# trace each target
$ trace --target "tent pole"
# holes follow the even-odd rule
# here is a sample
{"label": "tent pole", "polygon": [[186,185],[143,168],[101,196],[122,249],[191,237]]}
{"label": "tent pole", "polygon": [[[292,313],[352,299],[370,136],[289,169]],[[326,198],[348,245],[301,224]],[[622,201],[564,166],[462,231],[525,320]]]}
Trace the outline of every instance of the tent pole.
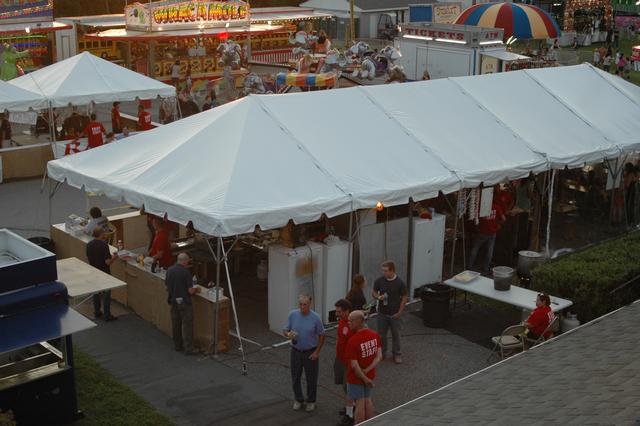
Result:
{"label": "tent pole", "polygon": [[454,211],[454,220],[455,218],[454,227],[454,233],[453,238],[451,260],[450,271],[450,275],[453,276],[454,270],[455,258],[457,239],[458,225],[460,218],[459,214],[460,208],[460,203],[464,196],[462,187],[457,195],[456,199],[456,203]]}
{"label": "tent pole", "polygon": [[548,193],[548,214],[546,230],[546,236],[545,253],[550,256],[550,243],[551,229],[552,213],[555,179],[557,170],[553,170],[551,176],[549,188]]}
{"label": "tent pole", "polygon": [[353,258],[352,254],[353,250],[353,222],[354,216],[353,205],[353,201],[351,204],[351,209],[349,217],[348,240],[349,244],[348,257],[347,280],[346,279],[347,286],[345,295],[348,294],[350,288],[352,272],[353,268],[352,267]]}
{"label": "tent pole", "polygon": [[222,237],[219,237],[219,245],[222,249],[222,253],[224,261],[224,266],[228,284],[234,318],[236,333],[238,337],[242,359],[242,374],[246,376],[247,374],[247,364],[243,344],[243,339],[240,332],[239,324],[234,294],[229,272],[228,261],[226,253],[223,245],[222,244]]}
{"label": "tent pole", "polygon": [[[219,297],[220,291],[221,257],[221,250],[222,238],[218,236],[217,240],[216,257],[216,281],[215,285],[216,289],[216,301]],[[218,330],[219,322],[219,304],[217,301],[215,306],[214,331],[214,357],[217,357],[219,334]]]}

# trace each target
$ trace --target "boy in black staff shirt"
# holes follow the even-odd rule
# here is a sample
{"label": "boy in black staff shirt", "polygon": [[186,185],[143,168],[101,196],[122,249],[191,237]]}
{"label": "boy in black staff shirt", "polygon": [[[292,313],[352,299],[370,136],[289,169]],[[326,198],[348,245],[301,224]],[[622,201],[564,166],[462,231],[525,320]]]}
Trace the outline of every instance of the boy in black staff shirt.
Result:
{"label": "boy in black staff shirt", "polygon": [[373,294],[374,299],[378,300],[377,328],[382,341],[382,351],[383,359],[386,355],[387,343],[387,332],[391,328],[392,340],[392,351],[395,364],[402,363],[400,343],[400,332],[401,324],[400,317],[404,310],[408,299],[408,292],[405,283],[396,275],[394,262],[390,261],[385,261],[381,266],[383,276],[374,281]]}

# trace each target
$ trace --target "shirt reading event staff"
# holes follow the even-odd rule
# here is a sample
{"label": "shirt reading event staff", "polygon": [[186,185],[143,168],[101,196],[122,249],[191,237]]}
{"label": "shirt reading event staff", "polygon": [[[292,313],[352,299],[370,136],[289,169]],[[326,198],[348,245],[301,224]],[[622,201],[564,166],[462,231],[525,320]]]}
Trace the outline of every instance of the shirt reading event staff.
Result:
{"label": "shirt reading event staff", "polygon": [[144,105],[139,104],[138,109],[138,115],[137,130],[142,131],[150,130],[153,126],[152,127],[151,114],[146,111]]}
{"label": "shirt reading event staff", "polygon": [[406,285],[396,274],[396,270],[395,263],[391,261],[385,261],[381,266],[383,276],[374,281],[373,294],[374,299],[378,300],[377,328],[382,340],[382,358],[386,357],[387,345],[387,332],[391,328],[392,340],[392,351],[394,362],[398,364],[402,363],[401,353],[400,336],[401,321],[400,318],[405,308],[408,298],[408,293]]}
{"label": "shirt reading event staff", "polygon": [[294,396],[295,400],[293,406],[294,411],[300,410],[305,402],[301,384],[302,373],[304,372],[307,384],[307,396],[305,410],[309,412],[315,410],[319,364],[319,355],[325,340],[325,333],[323,324],[319,315],[311,309],[311,298],[306,295],[301,295],[298,300],[300,308],[290,312],[283,334],[286,338],[291,339],[291,373]]}
{"label": "shirt reading event staff", "polygon": [[360,423],[374,416],[374,408],[371,398],[371,391],[374,386],[374,381],[376,373],[376,367],[382,359],[381,338],[377,333],[367,328],[365,324],[365,317],[363,311],[356,310],[349,314],[349,325],[354,335],[349,338],[345,351],[345,357],[349,362],[349,368],[347,379],[348,399],[355,401],[355,424]]}
{"label": "shirt reading event staff", "polygon": [[[111,254],[108,243],[102,239],[104,232],[102,227],[98,226],[92,230],[93,239],[86,244],[86,255],[90,265],[100,270],[105,273],[110,274],[110,265],[118,258],[116,253]],[[111,290],[102,292],[103,299],[104,321],[112,321],[117,319],[117,317],[112,316],[110,311],[111,299]],[[103,314],[100,310],[100,303],[101,293],[93,295],[94,317],[98,318],[103,316]]]}
{"label": "shirt reading event staff", "polygon": [[172,333],[174,342],[174,347],[176,351],[184,351],[185,355],[193,355],[197,353],[194,349],[193,344],[193,310],[191,296],[200,292],[200,288],[193,285],[191,272],[189,270],[190,257],[185,253],[179,253],[176,264],[168,269],[166,274],[165,283],[168,293],[168,297],[167,301],[171,308]]}
{"label": "shirt reading event staff", "polygon": [[98,122],[97,119],[96,114],[91,114],[91,118],[89,122],[86,126],[83,132],[84,136],[88,137],[88,148],[95,148],[103,145],[103,134],[106,134],[106,131],[102,123]]}

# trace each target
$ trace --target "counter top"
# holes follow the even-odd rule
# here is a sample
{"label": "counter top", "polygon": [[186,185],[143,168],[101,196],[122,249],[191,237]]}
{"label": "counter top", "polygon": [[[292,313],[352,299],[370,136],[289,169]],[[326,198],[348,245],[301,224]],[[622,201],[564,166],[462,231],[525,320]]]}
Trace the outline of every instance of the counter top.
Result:
{"label": "counter top", "polygon": [[[166,277],[166,270],[162,270],[159,272],[152,272],[145,267],[140,265],[134,258],[122,262],[124,262],[132,267],[134,267],[138,270],[143,271],[149,275],[154,277],[159,280],[164,281]],[[200,292],[195,294],[198,296],[210,302],[215,303],[217,302],[216,298],[212,295],[208,295],[208,288],[201,285],[198,285]],[[225,296],[222,296],[220,299],[221,302],[224,302],[229,299]],[[139,250],[130,251],[135,254],[138,251],[145,250],[143,249],[137,249]]]}

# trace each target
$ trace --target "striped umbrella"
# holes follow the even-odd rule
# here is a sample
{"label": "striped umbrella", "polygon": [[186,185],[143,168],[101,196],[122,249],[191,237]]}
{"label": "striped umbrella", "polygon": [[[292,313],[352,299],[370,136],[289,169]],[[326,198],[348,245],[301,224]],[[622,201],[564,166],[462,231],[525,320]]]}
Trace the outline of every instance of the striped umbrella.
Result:
{"label": "striped umbrella", "polygon": [[558,25],[552,17],[536,6],[518,3],[485,3],[472,6],[463,11],[455,20],[455,24],[471,25],[483,27],[504,29],[504,41],[512,36],[521,39],[533,39],[556,38],[560,36],[560,30]]}

